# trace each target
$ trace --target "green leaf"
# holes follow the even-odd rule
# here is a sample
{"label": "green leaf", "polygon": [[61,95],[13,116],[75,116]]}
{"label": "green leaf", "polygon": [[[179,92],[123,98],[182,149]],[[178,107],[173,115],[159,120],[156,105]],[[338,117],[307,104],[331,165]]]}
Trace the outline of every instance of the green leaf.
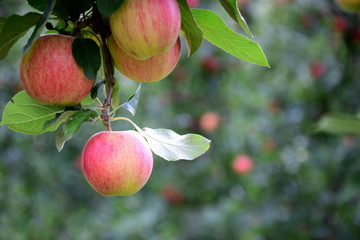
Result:
{"label": "green leaf", "polygon": [[51,131],[55,131],[60,124],[54,124],[50,127],[45,129],[43,127],[45,123],[54,118],[56,114],[64,112],[64,107],[51,105],[47,105],[39,103],[31,99],[25,91],[21,91],[13,97],[12,101],[7,104],[4,111],[2,121],[0,125],[7,125],[9,129],[11,129],[18,132],[30,134],[41,134],[45,132]]}
{"label": "green leaf", "polygon": [[0,17],[0,33],[1,33],[3,26],[5,23],[7,19],[2,17]]}
{"label": "green leaf", "polygon": [[[66,19],[69,15],[68,11],[64,8],[63,3],[63,1],[59,0],[57,2],[56,0],[55,6],[53,10],[52,14],[60,18]],[[35,9],[40,11],[43,12],[45,11],[48,4],[48,0],[28,0],[28,4]]]}
{"label": "green leaf", "polygon": [[334,134],[345,135],[360,135],[360,120],[358,117],[350,115],[342,114],[331,114],[320,119],[320,120],[317,125],[317,130],[320,131]]}
{"label": "green leaf", "polygon": [[49,127],[50,127],[55,124],[59,125],[65,121],[66,121],[76,113],[76,111],[67,111],[60,113],[56,114],[55,118],[46,122],[45,123],[43,127],[45,129]]}
{"label": "green leaf", "polygon": [[152,151],[157,155],[169,161],[184,160],[192,160],[198,157],[203,154],[209,149],[211,141],[201,136],[196,134],[192,134],[180,135],[171,130],[167,129],[156,129],[144,128],[140,133],[145,137],[149,144]]}
{"label": "green leaf", "polygon": [[56,1],[57,0],[49,0],[48,3],[48,4],[43,14],[38,21],[34,30],[28,41],[23,50],[23,53],[26,54],[26,53],[36,39],[40,36],[41,32],[45,26],[54,8]]}
{"label": "green leaf", "polygon": [[234,19],[244,30],[252,39],[253,37],[253,36],[245,20],[241,14],[238,7],[238,1],[236,0],[220,0],[221,3],[224,8],[228,13],[230,17]]}
{"label": "green leaf", "polygon": [[192,55],[193,53],[197,51],[201,44],[202,44],[203,34],[201,30],[197,24],[191,11],[186,1],[187,0],[178,0],[179,8],[180,6],[181,18],[181,30],[183,31],[184,37],[187,43],[188,49],[188,56]]}
{"label": "green leaf", "polygon": [[124,0],[97,0],[96,3],[99,10],[103,17],[106,18],[110,17],[113,13],[119,9],[124,2]]}
{"label": "green leaf", "polygon": [[101,60],[100,51],[98,46],[95,41],[91,39],[81,38],[77,38],[73,41],[72,52],[74,57],[78,65],[82,68],[83,68],[85,75],[88,79],[93,80],[96,78],[97,72],[99,69],[101,64]]}
{"label": "green leaf", "polygon": [[207,40],[226,52],[227,52],[240,59],[257,64],[263,66],[269,66],[266,57],[258,43],[247,38],[235,32],[227,26],[219,16],[215,13],[209,10],[199,9],[192,9],[193,14],[200,28],[203,32],[204,36]]}
{"label": "green leaf", "polygon": [[123,107],[127,110],[134,116],[135,116],[137,107],[138,104],[141,91],[141,83],[140,83],[136,91],[127,101],[127,102],[121,105]]}
{"label": "green leaf", "polygon": [[79,131],[82,124],[92,118],[96,118],[98,116],[96,112],[88,109],[84,110],[81,110],[76,112],[71,118],[67,120],[63,126],[63,131],[59,133],[56,137],[55,142],[56,148],[57,146],[58,151],[61,151],[63,149],[65,142],[69,140],[76,135],[78,131]]}
{"label": "green leaf", "polygon": [[5,23],[3,23],[2,29],[0,35],[0,60],[4,59],[8,54],[9,51],[13,45],[27,33],[29,29],[35,25],[38,21],[41,15],[37,13],[30,12],[22,16],[17,15],[13,15],[8,18]]}
{"label": "green leaf", "polygon": [[80,104],[83,105],[90,105],[95,102],[94,101],[94,100],[91,96],[91,94],[88,94],[81,102]]}
{"label": "green leaf", "polygon": [[115,78],[114,81],[114,86],[112,92],[112,97],[111,104],[113,109],[116,109],[120,104],[120,93],[119,95],[120,86],[117,80]]}

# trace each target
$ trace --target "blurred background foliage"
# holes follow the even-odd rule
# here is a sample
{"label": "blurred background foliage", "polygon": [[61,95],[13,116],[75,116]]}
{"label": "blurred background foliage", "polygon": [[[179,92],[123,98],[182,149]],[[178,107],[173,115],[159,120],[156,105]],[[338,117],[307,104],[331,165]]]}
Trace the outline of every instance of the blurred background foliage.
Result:
{"label": "blurred background foliage", "polygon": [[[316,131],[316,124],[321,117],[329,113],[357,114],[360,103],[360,24],[359,15],[340,10],[332,0],[248,0],[242,0],[241,10],[255,37],[267,55],[271,68],[261,67],[235,59],[205,41],[199,51],[188,59],[184,42],[181,62],[166,80],[144,85],[135,121],[140,127],[170,128],[182,134],[190,132],[203,134],[212,140],[212,147],[205,155],[194,161],[167,162],[157,157],[151,179],[140,192],[130,197],[102,197],[92,190],[85,180],[78,166],[79,155],[86,140],[93,134],[104,129],[100,124],[83,126],[78,136],[68,142],[59,154],[54,146],[55,133],[33,136],[13,132],[4,127],[0,127],[0,239],[24,240],[67,239],[91,240],[134,239],[158,240],[227,239],[256,240],[275,239],[317,239],[321,240],[344,239],[360,239],[360,144],[357,137],[350,135],[332,135]],[[6,103],[21,89],[18,70],[21,56],[22,40],[0,64],[0,109],[2,113]],[[0,5],[0,17],[7,17],[12,14],[22,14],[29,10],[25,0],[1,0]],[[222,9],[217,1],[202,0],[199,7],[212,9],[224,17],[230,26],[237,31],[241,31]],[[137,83],[119,76],[122,100],[126,100],[137,88]],[[131,128],[127,123],[117,122],[113,127],[118,130]],[[247,164],[238,160],[247,159]]]}

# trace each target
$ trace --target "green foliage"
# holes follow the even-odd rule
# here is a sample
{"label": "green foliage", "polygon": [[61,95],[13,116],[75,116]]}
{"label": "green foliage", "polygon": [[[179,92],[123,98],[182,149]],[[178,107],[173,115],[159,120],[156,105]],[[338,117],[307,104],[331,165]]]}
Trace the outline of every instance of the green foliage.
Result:
{"label": "green foliage", "polygon": [[77,64],[83,69],[86,77],[91,80],[95,80],[97,75],[97,73],[100,68],[101,64],[101,60],[100,51],[98,46],[94,40],[90,39],[81,38],[77,38],[73,41],[72,52]]}
{"label": "green foliage", "polygon": [[181,16],[181,30],[183,31],[184,37],[187,43],[188,49],[188,56],[189,56],[196,52],[200,46],[202,42],[203,36],[203,34],[201,30],[198,26],[186,1],[187,0],[178,0],[179,8],[180,6]]}
{"label": "green foliage", "polygon": [[17,15],[13,15],[8,18],[5,23],[3,22],[4,18],[1,19],[3,23],[2,28],[0,35],[0,60],[4,59],[7,55],[12,46],[28,32],[28,30],[36,24],[40,18],[41,14],[35,13],[30,12],[22,16]]}
{"label": "green foliage", "polygon": [[318,131],[321,131],[335,134],[346,135],[360,135],[360,118],[354,116],[349,114],[331,114],[333,115],[323,117],[318,123],[317,125]]}
{"label": "green foliage", "polygon": [[222,5],[228,13],[235,21],[239,23],[239,24],[250,37],[253,38],[253,36],[245,20],[241,14],[240,10],[239,12],[238,4],[237,0],[220,0],[220,1]]}
{"label": "green foliage", "polygon": [[108,18],[109,17],[118,9],[119,9],[124,2],[124,0],[97,0],[96,3],[97,6],[100,12],[104,18]]}
{"label": "green foliage", "polygon": [[203,32],[205,38],[216,46],[238,58],[247,61],[263,66],[269,66],[266,57],[258,43],[247,38],[239,34],[228,28],[221,18],[215,13],[209,10],[199,9],[192,9],[192,12],[200,28]]}
{"label": "green foliage", "polygon": [[139,131],[146,139],[149,144],[151,149],[153,153],[169,161],[184,160],[192,160],[202,155],[209,149],[210,145],[210,140],[196,134],[192,134],[180,135],[171,130],[167,129],[155,129],[145,128]]}
{"label": "green foliage", "polygon": [[13,98],[6,106],[3,115],[2,121],[0,125],[7,125],[8,128],[22,133],[33,134],[41,134],[45,132],[51,131],[55,131],[61,122],[56,123],[50,127],[44,129],[44,124],[48,121],[54,118],[56,114],[60,113],[64,111],[64,107],[59,106],[47,105],[41,104],[31,99],[25,91],[21,91],[13,97]]}

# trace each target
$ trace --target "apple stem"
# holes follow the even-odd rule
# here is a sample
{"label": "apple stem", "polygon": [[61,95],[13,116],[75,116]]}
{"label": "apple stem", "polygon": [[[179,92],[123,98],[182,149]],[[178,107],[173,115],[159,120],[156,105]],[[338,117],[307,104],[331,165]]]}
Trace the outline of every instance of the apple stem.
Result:
{"label": "apple stem", "polygon": [[98,9],[94,3],[93,10],[93,27],[95,28],[95,32],[97,32],[100,34],[102,45],[101,43],[102,49],[104,66],[104,70],[106,85],[107,93],[106,98],[102,106],[101,118],[105,127],[108,131],[112,131],[111,127],[111,123],[110,111],[112,100],[113,89],[115,85],[114,70],[114,64],[109,50],[107,44],[106,39],[109,34],[104,24],[101,14]]}

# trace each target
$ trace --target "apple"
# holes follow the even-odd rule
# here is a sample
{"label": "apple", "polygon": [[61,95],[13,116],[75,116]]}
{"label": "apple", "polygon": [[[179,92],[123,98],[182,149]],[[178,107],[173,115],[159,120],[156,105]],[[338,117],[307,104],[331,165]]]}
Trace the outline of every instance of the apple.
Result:
{"label": "apple", "polygon": [[345,32],[348,26],[348,24],[346,18],[342,16],[335,16],[333,20],[333,26],[335,30],[341,33]]}
{"label": "apple", "polygon": [[200,129],[201,129],[206,132],[213,132],[219,127],[220,123],[220,117],[218,113],[211,111],[210,111],[202,114],[202,115],[199,122]]}
{"label": "apple", "polygon": [[120,72],[129,78],[136,81],[145,82],[153,82],[158,81],[164,78],[171,73],[177,64],[179,60],[181,51],[181,46],[179,37],[174,46],[169,50],[166,53],[154,56],[145,60],[139,60],[132,57],[126,54],[116,43],[113,37],[111,35],[108,40],[108,46],[116,67]]}
{"label": "apple", "polygon": [[79,103],[84,99],[91,89],[95,81],[89,79],[85,76],[82,68],[77,65],[72,54],[72,43],[75,38],[70,36],[55,34],[48,34],[40,37],[35,41],[26,54],[22,58],[20,66],[20,76],[23,86],[30,97],[39,102],[48,104],[65,105],[75,105]]}
{"label": "apple", "polygon": [[245,174],[250,172],[253,168],[253,160],[247,155],[237,155],[234,159],[232,163],[232,167],[235,172],[239,174]]}
{"label": "apple", "polygon": [[178,189],[171,185],[167,185],[162,188],[161,194],[166,201],[176,206],[180,206],[184,204],[185,202],[185,198],[184,196]]}
{"label": "apple", "polygon": [[360,0],[336,0],[336,2],[339,6],[341,8],[344,10],[349,11],[355,11],[359,13],[360,13]]}
{"label": "apple", "polygon": [[199,0],[187,0],[187,2],[190,8],[195,8],[199,6]]}
{"label": "apple", "polygon": [[220,64],[218,58],[214,56],[210,55],[203,58],[201,63],[202,67],[206,72],[211,73],[215,73],[219,71],[220,69]]}
{"label": "apple", "polygon": [[326,72],[326,67],[324,63],[322,61],[318,60],[313,62],[310,64],[310,74],[314,79],[318,79],[324,76]]}
{"label": "apple", "polygon": [[153,165],[153,160],[152,153],[148,144],[144,138],[136,131],[131,130],[127,131],[106,131],[100,132],[92,136],[86,143],[82,153],[82,170],[87,181],[99,194],[106,196],[126,196],[131,195],[139,191],[145,184],[148,180],[151,174]]}
{"label": "apple", "polygon": [[119,47],[130,56],[139,60],[144,60],[157,55],[165,53],[172,47],[173,47],[179,36],[181,24],[181,19],[180,10],[176,0],[126,0],[118,10],[114,14],[110,16],[109,21],[112,34]]}

